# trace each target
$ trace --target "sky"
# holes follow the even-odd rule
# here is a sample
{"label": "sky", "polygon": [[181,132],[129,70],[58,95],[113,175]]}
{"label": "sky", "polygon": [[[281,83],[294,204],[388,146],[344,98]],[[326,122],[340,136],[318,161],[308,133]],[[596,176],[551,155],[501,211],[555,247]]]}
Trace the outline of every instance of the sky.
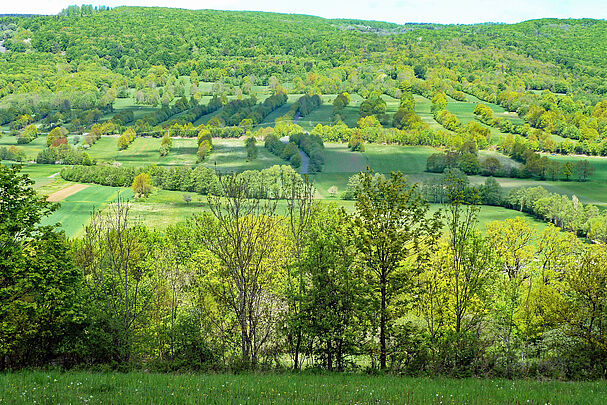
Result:
{"label": "sky", "polygon": [[385,21],[397,23],[416,22],[467,24],[485,22],[500,22],[511,23],[544,17],[567,18],[590,18],[607,19],[607,0],[303,0],[176,0],[82,0],[81,2],[60,0],[23,0],[17,1],[3,0],[0,5],[0,14],[17,13],[55,14],[68,5],[81,3],[114,7],[122,5],[155,6],[196,9],[243,10],[306,14],[329,18],[347,18]]}

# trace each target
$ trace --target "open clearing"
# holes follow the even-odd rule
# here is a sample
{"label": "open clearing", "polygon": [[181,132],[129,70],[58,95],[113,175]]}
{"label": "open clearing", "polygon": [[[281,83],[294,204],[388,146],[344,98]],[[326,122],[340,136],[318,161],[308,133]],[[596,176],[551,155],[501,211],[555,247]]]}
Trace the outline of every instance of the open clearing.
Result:
{"label": "open clearing", "polygon": [[57,202],[61,201],[70,196],[75,194],[90,186],[86,184],[74,184],[51,194],[47,197],[47,201],[52,202]]}

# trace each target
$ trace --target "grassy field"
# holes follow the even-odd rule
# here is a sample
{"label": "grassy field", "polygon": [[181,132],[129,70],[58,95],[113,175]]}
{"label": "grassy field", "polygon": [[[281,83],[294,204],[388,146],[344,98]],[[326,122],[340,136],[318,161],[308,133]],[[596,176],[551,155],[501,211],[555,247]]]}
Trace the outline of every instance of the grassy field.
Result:
{"label": "grassy field", "polygon": [[[157,190],[148,197],[149,198],[133,200],[131,211],[134,221],[143,223],[149,227],[161,229],[185,220],[208,209],[207,197],[186,192],[162,190]],[[526,214],[500,207],[482,206],[478,217],[480,230],[484,230],[485,225],[495,220],[503,220],[520,216],[531,222],[538,231],[542,231],[546,227],[545,223]],[[330,181],[330,177],[325,179],[322,175],[318,175],[313,178],[318,191],[317,195],[327,203],[333,203],[343,207],[349,212],[354,212],[354,202],[331,197],[328,192],[328,188],[339,183]],[[277,213],[282,216],[287,214],[286,201],[277,201]],[[431,204],[431,214],[442,208],[440,204]],[[184,199],[185,194],[192,197],[191,203],[186,203]],[[346,189],[338,186],[338,195]]]}
{"label": "grassy field", "polygon": [[155,163],[160,166],[183,165],[192,165],[196,164],[197,141],[195,138],[187,139],[174,139],[172,148],[169,154],[165,157],[161,157],[159,151],[161,140],[160,138],[142,137],[137,137],[129,147],[125,150],[119,150],[117,146],[118,137],[108,136],[104,136],[99,139],[89,150],[88,152],[92,159],[105,162],[111,162],[116,161],[121,163],[126,166],[143,166]]}
{"label": "grassy field", "polygon": [[60,208],[48,217],[43,219],[42,224],[47,225],[58,223],[65,232],[68,237],[78,236],[82,231],[84,226],[90,218],[92,211],[101,210],[109,203],[116,201],[119,195],[125,199],[131,199],[133,195],[130,189],[125,189],[95,185],[90,186],[68,197],[64,200],[60,202]]}
{"label": "grassy field", "polygon": [[243,139],[216,139],[213,140],[213,150],[209,158],[205,161],[204,165],[210,168],[219,170],[223,172],[231,172],[249,170],[258,170],[277,165],[282,165],[287,164],[287,162],[270,153],[263,145],[260,140],[257,144],[257,158],[251,161],[247,161],[246,156],[246,150]]}
{"label": "grassy field", "polygon": [[[421,182],[440,175],[425,172],[426,158],[437,150],[430,147],[417,147],[368,144],[365,152],[351,152],[345,144],[327,143],[325,147],[325,165],[322,173],[311,175],[317,189],[317,198],[333,201],[351,211],[354,203],[340,200],[340,196],[346,191],[348,180],[352,175],[371,167],[375,172],[386,173],[395,170],[401,170],[411,182]],[[127,166],[142,166],[150,164],[167,165],[196,165],[196,139],[173,139],[173,149],[167,157],[161,158],[158,151],[160,138],[137,138],[127,150],[119,151],[116,145],[117,137],[103,137],[88,151],[94,159],[107,162],[117,161]],[[597,171],[592,179],[586,182],[542,181],[531,179],[519,179],[501,178],[497,179],[506,192],[513,188],[542,186],[552,192],[578,197],[583,203],[592,203],[607,209],[607,159],[597,158],[550,156],[562,162],[569,160],[589,159]],[[161,190],[156,190],[148,199],[134,201],[133,212],[139,220],[152,227],[162,228],[183,220],[205,208],[205,197],[194,194],[192,203],[186,204],[183,198],[185,193]],[[109,202],[113,201],[121,189],[94,185],[69,197],[61,203],[61,208],[46,220],[45,224],[59,222],[69,237],[77,236],[87,221],[93,208],[102,208]],[[214,139],[214,151],[203,165],[225,172],[241,171],[251,169],[262,169],[275,165],[287,164],[283,160],[268,152],[260,141],[258,145],[258,159],[248,162],[243,140],[238,139]],[[71,185],[58,176],[62,165],[25,165],[24,172],[29,174],[35,182],[34,186],[40,194],[49,194]],[[483,207],[479,219],[482,224],[495,220],[520,216],[518,212],[496,207]],[[519,165],[507,157],[492,151],[480,151],[480,157],[496,156],[504,165]],[[32,153],[45,145],[40,137],[34,144],[27,145]],[[486,177],[470,176],[471,184],[481,184],[486,181]],[[544,227],[544,223],[528,217],[540,229]],[[9,144],[15,137],[3,137],[0,141]],[[336,196],[331,195],[328,190],[334,186],[338,188]],[[279,212],[283,212],[285,207],[279,206]]]}
{"label": "grassy field", "polygon": [[125,374],[76,372],[60,373],[54,372],[22,372],[0,375],[0,403],[22,404],[49,403],[177,404],[193,403],[210,404],[306,404],[319,403],[342,404],[576,404],[604,404],[607,399],[607,383],[603,381],[585,382],[569,382],[528,380],[417,378],[393,376],[371,376],[359,374],[187,374],[162,374],[133,372]]}
{"label": "grassy field", "polygon": [[415,103],[415,111],[421,118],[424,122],[430,125],[430,127],[436,130],[441,129],[446,131],[434,118],[431,112],[431,101],[423,96],[418,95],[414,95]]}

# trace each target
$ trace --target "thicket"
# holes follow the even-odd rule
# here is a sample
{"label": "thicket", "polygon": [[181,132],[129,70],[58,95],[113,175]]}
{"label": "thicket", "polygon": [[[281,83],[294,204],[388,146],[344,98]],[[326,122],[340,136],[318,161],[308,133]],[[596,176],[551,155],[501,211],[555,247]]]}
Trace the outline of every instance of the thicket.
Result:
{"label": "thicket", "polygon": [[[117,187],[130,187],[136,177],[142,173],[149,174],[153,186],[167,190],[197,193],[203,195],[220,193],[219,184],[219,175],[213,170],[202,166],[192,167],[174,167],[168,168],[161,166],[137,167],[126,167],[100,164],[92,166],[80,166],[64,167],[59,174],[64,180],[83,183],[89,183]],[[282,199],[287,195],[286,181],[301,176],[288,166],[274,166],[260,171],[248,171],[238,174],[249,181],[251,195]]]}
{"label": "thicket", "polygon": [[53,164],[76,165],[84,165],[89,166],[95,164],[86,151],[78,147],[73,147],[65,143],[61,143],[54,146],[46,148],[38,153],[35,161],[40,164]]}

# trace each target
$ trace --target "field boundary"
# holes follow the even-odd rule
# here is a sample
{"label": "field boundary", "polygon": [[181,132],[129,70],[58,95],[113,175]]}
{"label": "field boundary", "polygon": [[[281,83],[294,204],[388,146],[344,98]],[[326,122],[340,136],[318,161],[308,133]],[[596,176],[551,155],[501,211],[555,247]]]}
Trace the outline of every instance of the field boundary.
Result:
{"label": "field boundary", "polygon": [[86,184],[74,184],[48,195],[47,201],[52,202],[58,202],[63,200],[68,197],[77,193],[90,186]]}

